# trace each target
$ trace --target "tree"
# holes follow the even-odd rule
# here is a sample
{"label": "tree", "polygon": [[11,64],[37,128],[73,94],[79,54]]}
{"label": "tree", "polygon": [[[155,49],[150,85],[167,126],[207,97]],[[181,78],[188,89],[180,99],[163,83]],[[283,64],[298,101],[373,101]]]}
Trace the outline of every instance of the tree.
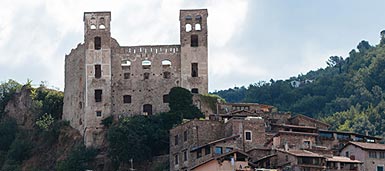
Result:
{"label": "tree", "polygon": [[186,89],[179,87],[175,87],[170,90],[169,97],[169,104],[170,112],[181,116],[181,118],[189,119],[198,118],[203,116],[201,111],[195,106],[193,105],[192,96],[191,92]]}
{"label": "tree", "polygon": [[340,56],[332,56],[326,61],[328,62],[326,62],[329,67],[338,67],[339,71],[339,73],[342,73],[342,66],[344,63],[344,59]]}

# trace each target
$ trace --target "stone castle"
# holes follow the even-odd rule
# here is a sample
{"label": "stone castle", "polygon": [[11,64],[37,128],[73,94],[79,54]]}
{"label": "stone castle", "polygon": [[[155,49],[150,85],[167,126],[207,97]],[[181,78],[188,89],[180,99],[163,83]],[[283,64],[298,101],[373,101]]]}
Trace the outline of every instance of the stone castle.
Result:
{"label": "stone castle", "polygon": [[111,12],[84,12],[84,43],[81,43],[65,57],[65,81],[63,115],[63,119],[70,121],[71,126],[79,130],[82,135],[87,146],[98,146],[103,143],[103,126],[100,121],[110,116],[119,117],[119,116],[148,115],[168,111],[168,94],[171,88],[177,86],[189,89],[193,93],[208,93],[208,56],[207,21],[208,13],[206,9],[180,10],[180,45],[124,46],[120,46],[116,40],[111,37]]}

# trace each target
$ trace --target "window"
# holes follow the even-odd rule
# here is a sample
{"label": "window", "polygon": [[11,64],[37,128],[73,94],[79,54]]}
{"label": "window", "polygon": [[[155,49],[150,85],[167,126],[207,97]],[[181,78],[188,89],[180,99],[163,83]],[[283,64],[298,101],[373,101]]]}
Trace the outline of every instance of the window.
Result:
{"label": "window", "polygon": [[188,20],[192,20],[192,17],[189,15],[187,15],[185,19]]}
{"label": "window", "polygon": [[384,171],[384,166],[377,166],[377,171]]}
{"label": "window", "polygon": [[163,96],[163,103],[169,103],[169,98],[168,94],[164,95]]}
{"label": "window", "polygon": [[311,144],[311,142],[309,141],[304,141],[303,144],[303,148],[310,148]]}
{"label": "window", "polygon": [[205,155],[207,155],[211,153],[211,149],[210,146],[206,146],[205,149]]}
{"label": "window", "polygon": [[106,28],[104,24],[105,22],[105,21],[104,17],[101,17],[99,21],[100,21],[99,29],[105,29]]}
{"label": "window", "polygon": [[201,25],[199,24],[195,24],[195,30],[197,31],[201,31]]}
{"label": "window", "polygon": [[176,135],[174,137],[174,144],[177,145],[178,145],[179,137],[180,136]]}
{"label": "window", "polygon": [[192,29],[192,28],[191,24],[186,24],[185,27],[186,32],[190,32]]}
{"label": "window", "polygon": [[130,79],[130,73],[124,73],[124,79]]}
{"label": "window", "polygon": [[198,88],[194,88],[190,90],[192,91],[191,92],[195,94],[198,94],[199,92]]}
{"label": "window", "polygon": [[144,73],[143,77],[144,76],[143,78],[146,79],[144,80],[149,79],[150,73]]}
{"label": "window", "polygon": [[123,103],[131,103],[131,95],[124,95],[123,98]]}
{"label": "window", "polygon": [[121,65],[123,70],[129,70],[131,65],[131,61],[127,60],[122,60]]}
{"label": "window", "polygon": [[145,69],[150,69],[151,67],[151,61],[147,60],[143,60],[142,63],[142,68]]}
{"label": "window", "polygon": [[165,67],[170,67],[171,65],[171,61],[169,60],[163,60],[162,62],[162,66]]}
{"label": "window", "polygon": [[346,151],[345,154],[346,157],[351,157],[349,155],[349,151]]}
{"label": "window", "polygon": [[202,156],[202,149],[198,149],[197,152],[197,158],[201,158]]}
{"label": "window", "polygon": [[170,79],[171,77],[171,73],[167,71],[165,72],[163,72],[163,78],[166,79]]}
{"label": "window", "polygon": [[377,158],[376,153],[376,151],[369,151],[369,158]]}
{"label": "window", "polygon": [[222,147],[215,147],[215,154],[222,154]]}
{"label": "window", "polygon": [[245,131],[245,140],[248,141],[252,141],[252,132],[250,131]]}
{"label": "window", "polygon": [[102,112],[100,111],[96,111],[96,115],[97,117],[101,117],[102,116]]}
{"label": "window", "polygon": [[178,155],[175,155],[174,158],[175,165],[178,165],[179,161],[178,160]]}
{"label": "window", "polygon": [[191,76],[194,77],[198,77],[198,63],[191,63]]}
{"label": "window", "polygon": [[186,143],[188,136],[187,138],[188,134],[187,131],[188,130],[184,131],[184,140]]}
{"label": "window", "polygon": [[198,35],[191,35],[191,47],[198,47]]}
{"label": "window", "polygon": [[184,161],[187,161],[188,157],[187,159],[187,151],[184,151]]}
{"label": "window", "polygon": [[101,78],[101,65],[97,64],[98,65],[95,65],[94,69],[95,67],[95,78]]}
{"label": "window", "polygon": [[94,49],[96,50],[100,50],[101,48],[101,37],[95,37],[94,40]]}
{"label": "window", "polygon": [[199,22],[201,22],[202,18],[200,15],[196,15],[198,16],[195,16],[195,20]]}
{"label": "window", "polygon": [[226,147],[225,150],[226,153],[228,153],[234,150],[233,149],[232,147]]}
{"label": "window", "polygon": [[379,152],[379,158],[384,159],[385,157],[385,152]]}
{"label": "window", "polygon": [[90,29],[92,29],[92,30],[96,29],[96,25],[92,24],[91,23]]}
{"label": "window", "polygon": [[96,102],[101,102],[102,100],[102,90],[101,89],[97,89],[94,91],[95,101]]}
{"label": "window", "polygon": [[146,104],[144,105],[143,106],[143,113],[146,115],[152,115],[152,105],[150,104]]}

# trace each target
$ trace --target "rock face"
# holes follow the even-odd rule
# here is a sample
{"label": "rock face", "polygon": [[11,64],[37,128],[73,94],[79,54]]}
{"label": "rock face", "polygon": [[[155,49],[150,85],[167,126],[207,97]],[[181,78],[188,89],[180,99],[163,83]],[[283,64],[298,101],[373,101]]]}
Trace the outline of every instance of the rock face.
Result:
{"label": "rock face", "polygon": [[21,90],[15,94],[11,100],[8,103],[5,108],[5,111],[6,115],[10,117],[15,119],[19,127],[26,129],[32,129],[37,116],[37,113],[33,106],[33,101],[31,95],[31,88],[27,87],[28,86],[23,86]]}

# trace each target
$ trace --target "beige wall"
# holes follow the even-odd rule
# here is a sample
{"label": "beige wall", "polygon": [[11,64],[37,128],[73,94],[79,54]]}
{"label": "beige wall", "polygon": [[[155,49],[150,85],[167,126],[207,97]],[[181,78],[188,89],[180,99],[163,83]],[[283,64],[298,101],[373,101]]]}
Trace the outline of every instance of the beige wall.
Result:
{"label": "beige wall", "polygon": [[235,166],[232,166],[230,161],[226,160],[224,161],[220,164],[219,165],[217,160],[213,160],[196,168],[192,169],[192,171],[232,171],[235,169],[239,169],[241,165],[244,170],[245,166],[248,166],[248,163],[244,161],[236,161],[234,165]]}
{"label": "beige wall", "polygon": [[364,162],[363,166],[363,170],[366,171],[376,171],[378,165],[379,166],[384,166],[384,170],[385,168],[385,159],[379,159],[378,152],[381,152],[377,150],[377,158],[369,158],[369,152],[358,147],[350,144],[341,151],[341,155],[344,156],[345,156],[346,152],[348,151],[350,155],[354,155],[356,160],[359,160]]}

